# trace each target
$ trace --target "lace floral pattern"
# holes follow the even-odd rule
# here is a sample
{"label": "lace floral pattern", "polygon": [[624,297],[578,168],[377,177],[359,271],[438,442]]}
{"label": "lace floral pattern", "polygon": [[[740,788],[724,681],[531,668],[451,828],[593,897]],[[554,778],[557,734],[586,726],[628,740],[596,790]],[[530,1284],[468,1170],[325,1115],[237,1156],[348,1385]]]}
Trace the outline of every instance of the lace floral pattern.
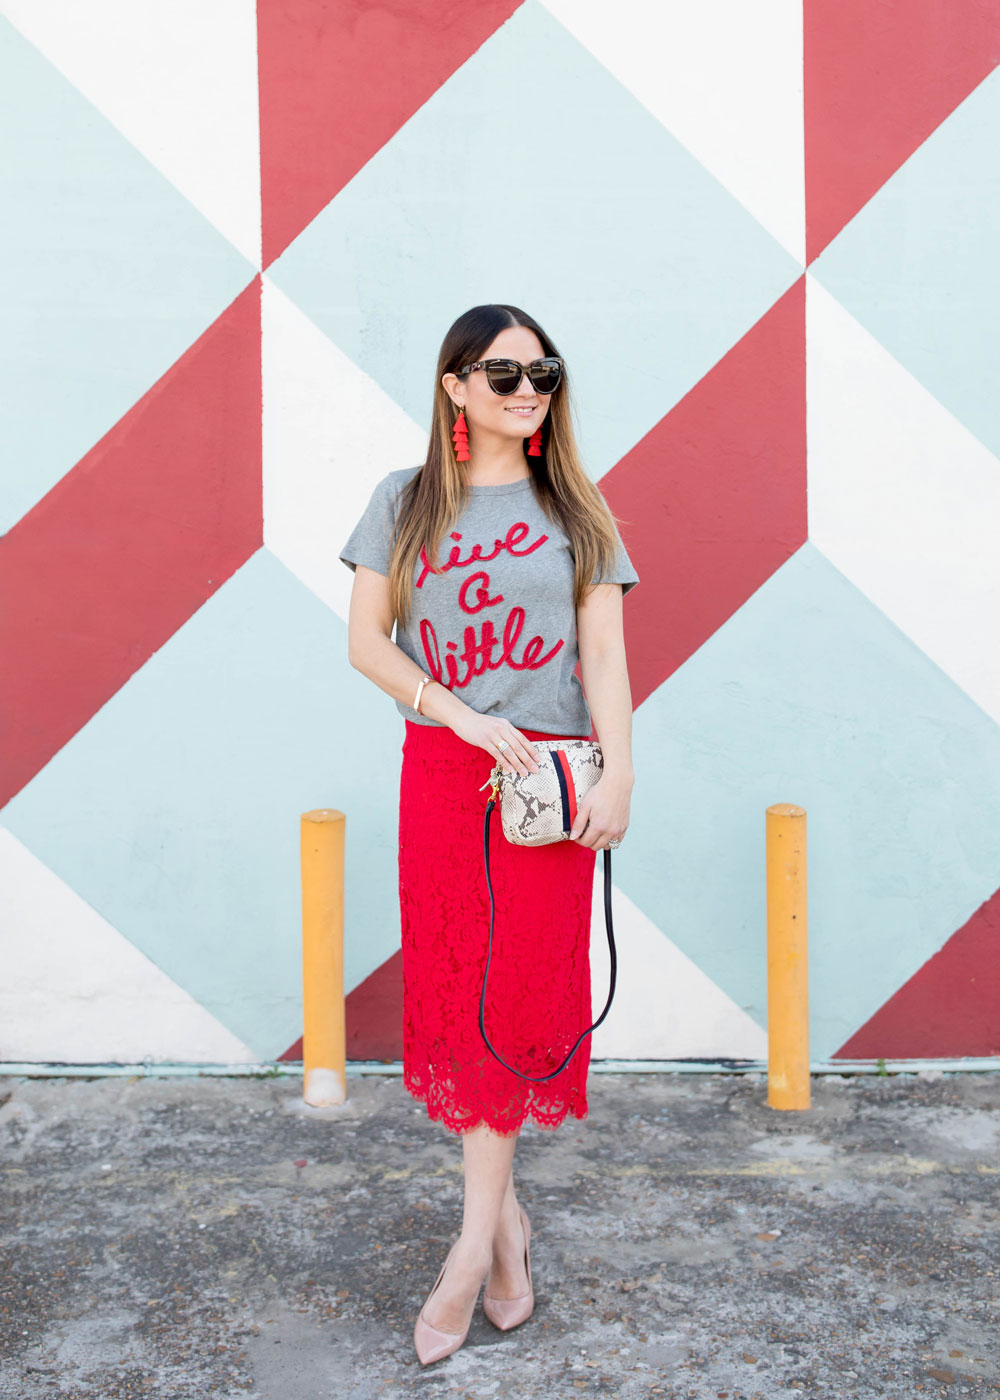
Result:
{"label": "lace floral pattern", "polygon": [[[526,1082],[504,1067],[487,1051],[478,1026],[479,1002],[489,934],[490,907],[483,852],[483,824],[489,789],[478,790],[494,765],[486,751],[462,741],[450,728],[407,721],[400,784],[398,865],[403,957],[403,1080],[409,1093],[426,1104],[429,1116],[457,1134],[484,1121],[498,1133],[516,1133],[529,1116],[542,1127],[555,1128],[568,1116],[586,1117],[590,1037],[585,1039],[562,1074],[542,1084]],[[568,840],[529,849],[506,841],[496,810],[490,822],[490,863],[496,910],[485,1016],[488,1037],[505,1060],[530,1074],[544,1074],[555,1068],[591,1019],[589,943],[595,852]],[[531,740],[546,738],[541,731],[521,730]]]}

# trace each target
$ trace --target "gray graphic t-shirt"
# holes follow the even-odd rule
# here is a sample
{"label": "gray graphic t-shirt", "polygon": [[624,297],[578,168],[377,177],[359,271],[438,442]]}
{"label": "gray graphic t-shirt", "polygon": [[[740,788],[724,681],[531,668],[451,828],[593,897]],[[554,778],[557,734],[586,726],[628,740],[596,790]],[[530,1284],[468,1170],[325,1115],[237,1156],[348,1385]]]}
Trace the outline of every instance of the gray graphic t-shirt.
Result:
{"label": "gray graphic t-shirt", "polygon": [[[395,641],[429,676],[445,685],[477,712],[505,717],[517,727],[568,736],[588,736],[593,728],[589,708],[574,669],[579,659],[573,590],[574,564],[566,534],[540,510],[529,478],[508,484],[471,487],[467,506],[438,550],[445,571],[435,575],[424,552],[414,569],[413,608],[406,629],[396,624]],[[391,538],[401,490],[420,467],[393,470],[376,485],[366,508],[338,557],[353,571],[359,563],[388,576]],[[592,582],[620,582],[625,593],[640,581],[616,529],[619,555],[610,574],[593,576]],[[413,722],[441,727],[439,722],[396,700],[398,712]]]}

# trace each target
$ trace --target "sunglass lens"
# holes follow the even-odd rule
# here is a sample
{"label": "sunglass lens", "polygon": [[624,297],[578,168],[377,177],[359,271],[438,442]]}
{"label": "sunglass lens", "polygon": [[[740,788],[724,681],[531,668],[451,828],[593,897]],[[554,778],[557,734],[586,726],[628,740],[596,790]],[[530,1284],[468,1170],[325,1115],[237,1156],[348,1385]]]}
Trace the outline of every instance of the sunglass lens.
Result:
{"label": "sunglass lens", "polygon": [[530,376],[532,384],[539,393],[550,394],[557,388],[561,377],[561,366],[557,360],[542,360],[534,365],[531,370]]}
{"label": "sunglass lens", "polygon": [[488,381],[492,389],[499,394],[504,395],[513,393],[517,388],[521,378],[521,371],[519,366],[510,361],[494,361],[487,366],[487,373]]}

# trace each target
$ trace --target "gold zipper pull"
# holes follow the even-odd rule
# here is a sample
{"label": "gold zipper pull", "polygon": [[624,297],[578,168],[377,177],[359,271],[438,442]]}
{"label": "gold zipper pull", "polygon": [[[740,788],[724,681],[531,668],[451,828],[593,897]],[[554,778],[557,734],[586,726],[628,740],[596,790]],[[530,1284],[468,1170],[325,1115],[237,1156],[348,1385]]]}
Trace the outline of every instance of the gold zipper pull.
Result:
{"label": "gold zipper pull", "polygon": [[502,765],[497,763],[488,778],[481,786],[479,790],[480,791],[492,782],[493,786],[488,801],[496,801],[499,790],[500,775],[502,771]]}

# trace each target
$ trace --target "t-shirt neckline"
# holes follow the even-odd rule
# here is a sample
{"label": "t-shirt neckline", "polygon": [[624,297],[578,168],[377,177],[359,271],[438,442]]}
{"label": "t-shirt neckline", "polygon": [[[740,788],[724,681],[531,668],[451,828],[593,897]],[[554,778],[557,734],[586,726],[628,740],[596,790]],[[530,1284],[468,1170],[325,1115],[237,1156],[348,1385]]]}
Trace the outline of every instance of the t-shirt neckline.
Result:
{"label": "t-shirt neckline", "polygon": [[475,493],[480,492],[492,494],[500,494],[516,492],[531,488],[533,478],[529,476],[513,482],[488,485],[480,485],[468,484],[469,491]]}

